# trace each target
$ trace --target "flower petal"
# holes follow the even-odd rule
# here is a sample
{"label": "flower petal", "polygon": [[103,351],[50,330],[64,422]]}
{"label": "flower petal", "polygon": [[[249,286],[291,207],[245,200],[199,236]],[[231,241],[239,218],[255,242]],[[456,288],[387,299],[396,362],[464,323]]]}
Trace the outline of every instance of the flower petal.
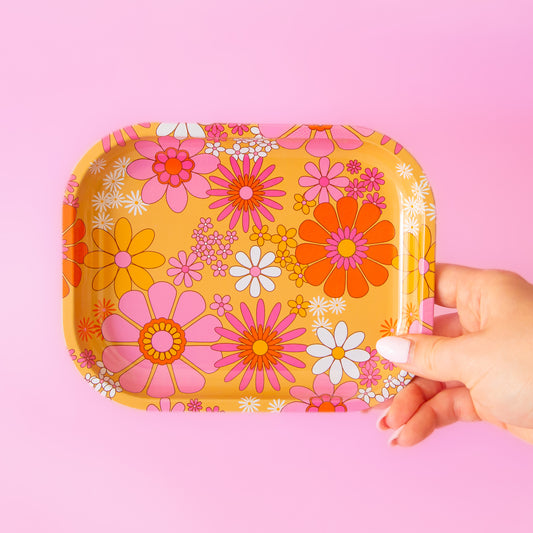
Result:
{"label": "flower petal", "polygon": [[100,251],[94,251],[88,253],[84,258],[84,264],[90,268],[98,269],[114,264],[115,259],[114,256],[108,253]]}
{"label": "flower petal", "polygon": [[168,397],[174,394],[175,388],[169,372],[168,365],[156,365],[156,369],[151,382],[147,390],[147,394],[150,396],[160,398]]}
{"label": "flower petal", "polygon": [[342,346],[344,350],[351,350],[359,346],[363,341],[366,335],[362,332],[357,332],[352,334],[346,339],[346,340]]}
{"label": "flower petal", "polygon": [[[301,238],[307,241],[321,244],[325,244],[330,237],[330,233],[326,231],[318,224],[314,221],[310,220],[305,220],[300,226],[299,230],[299,234]],[[339,228],[337,226],[331,231],[335,231]],[[336,216],[335,221],[336,223]]]}
{"label": "flower petal", "polygon": [[370,359],[370,355],[366,350],[356,349],[351,349],[353,350],[349,350],[345,351],[345,357],[355,362],[362,362],[367,361]]}
{"label": "flower petal", "polygon": [[235,289],[240,292],[246,289],[250,283],[252,279],[252,276],[248,274],[240,279],[239,279],[235,285]]}
{"label": "flower petal", "polygon": [[120,298],[124,294],[132,289],[131,279],[127,269],[123,268],[119,268],[116,276],[115,281],[114,287],[116,295]]}
{"label": "flower petal", "polygon": [[319,374],[315,379],[313,385],[314,390],[317,395],[321,395],[326,394],[331,396],[334,392],[334,387],[330,380],[328,376],[324,374]]}
{"label": "flower petal", "polygon": [[347,339],[348,331],[347,324],[343,321],[341,321],[336,325],[334,333],[334,337],[336,345],[342,347]]}
{"label": "flower petal", "polygon": [[[146,324],[151,321],[152,318],[149,311],[145,296],[141,291],[129,291],[123,295],[118,304],[119,310],[130,319],[137,323],[141,329]],[[137,338],[131,340],[137,340],[138,336],[137,334]]]}
{"label": "flower petal", "polygon": [[142,289],[147,290],[154,282],[152,276],[144,269],[132,263],[127,267],[127,271],[133,283]]}
{"label": "flower petal", "polygon": [[169,135],[174,132],[177,126],[177,123],[160,123],[156,130],[156,134],[159,136],[164,136]]}
{"label": "flower petal", "polygon": [[114,280],[117,274],[119,269],[117,265],[113,263],[99,270],[93,279],[92,285],[93,289],[97,291],[105,288],[109,286]]}
{"label": "flower petal", "polygon": [[[108,232],[99,228],[95,228],[92,233],[92,236],[95,243],[100,249],[114,256],[119,250],[115,240],[112,235]],[[90,253],[95,253],[94,251]]]}
{"label": "flower petal", "polygon": [[358,391],[358,387],[357,383],[353,382],[347,382],[338,386],[335,391],[335,395],[340,397],[343,402],[351,398],[356,395]]}
{"label": "flower petal", "polygon": [[332,352],[332,349],[328,347],[321,344],[315,344],[307,347],[306,352],[311,356],[320,358],[323,357],[330,356]]}
{"label": "flower petal", "polygon": [[259,274],[258,278],[259,282],[266,291],[270,292],[274,291],[275,287],[275,286],[274,282],[267,277]]}
{"label": "flower petal", "polygon": [[115,342],[136,342],[139,338],[139,333],[140,329],[134,326],[118,314],[112,314],[105,319],[102,324],[102,335],[106,341]]}
{"label": "flower petal", "polygon": [[180,359],[172,362],[172,366],[179,391],[186,394],[195,393],[202,389],[205,383],[205,378],[197,371]]}
{"label": "flower petal", "polygon": [[249,269],[247,268],[242,267],[238,266],[232,266],[229,271],[231,276],[238,277],[247,276],[245,275],[249,274]]}
{"label": "flower petal", "polygon": [[210,189],[210,185],[206,178],[194,172],[193,171],[191,179],[183,184],[187,191],[193,196],[199,198],[209,198],[208,190]]}
{"label": "flower petal", "polygon": [[124,373],[119,379],[120,384],[124,390],[135,393],[141,392],[145,387],[151,372],[153,365],[153,363],[145,359],[131,368],[131,369]]}
{"label": "flower petal", "polygon": [[321,374],[327,371],[335,360],[332,356],[327,356],[329,357],[324,357],[319,359],[313,366],[312,370],[313,374]]}
{"label": "flower petal", "polygon": [[[206,315],[201,318],[190,326],[185,329],[185,337],[188,342],[212,342],[220,340],[220,336],[214,329],[222,326],[222,325],[219,319],[212,315]],[[221,357],[219,353],[217,357]]]}
{"label": "flower petal", "polygon": [[262,275],[270,277],[279,277],[281,274],[281,269],[278,267],[269,267],[261,269],[261,273]]}
{"label": "flower petal", "polygon": [[319,327],[316,332],[317,336],[322,344],[333,350],[337,345],[334,337],[330,331],[323,327]]}
{"label": "flower petal", "polygon": [[180,296],[172,319],[179,324],[184,326],[200,315],[205,311],[206,307],[205,301],[199,293],[192,291],[185,291]]}
{"label": "flower petal", "polygon": [[342,366],[340,361],[336,359],[332,364],[330,370],[329,374],[331,382],[335,385],[339,383],[342,378]]}
{"label": "flower petal", "polygon": [[141,180],[146,180],[154,177],[155,174],[153,169],[154,159],[137,159],[128,165],[126,171],[129,176],[134,179]]}
{"label": "flower petal", "polygon": [[251,280],[250,287],[250,295],[255,298],[259,296],[261,291],[261,285],[257,277],[255,277]]}
{"label": "flower petal", "polygon": [[141,357],[143,356],[138,346],[120,346],[109,346],[105,348],[102,354],[102,361],[107,369],[112,372],[119,372]]}
{"label": "flower petal", "polygon": [[164,196],[166,191],[168,187],[168,183],[161,183],[156,175],[144,184],[141,194],[142,201],[149,204],[152,204],[158,201]]}
{"label": "flower petal", "polygon": [[132,257],[132,264],[144,268],[155,268],[161,266],[165,263],[165,259],[163,255],[157,252],[150,251],[146,251],[137,254]]}
{"label": "flower petal", "polygon": [[261,250],[259,246],[253,246],[250,250],[250,259],[252,266],[258,266],[259,262],[261,258]]}
{"label": "flower petal", "polygon": [[253,266],[250,260],[246,254],[240,251],[235,256],[236,259],[240,264],[249,269]]}
{"label": "flower petal", "polygon": [[176,295],[176,289],[170,284],[166,282],[157,282],[148,289],[148,295],[151,306],[155,316],[155,318],[169,318],[170,313],[173,306]]}
{"label": "flower petal", "polygon": [[[341,364],[344,371],[347,375],[353,379],[358,379],[360,375],[360,372],[358,366],[348,358],[344,357],[341,361]],[[331,373],[330,371],[330,375],[331,377]]]}
{"label": "flower petal", "polygon": [[131,241],[129,247],[127,251],[132,256],[144,251],[150,246],[154,239],[155,233],[153,229],[149,228],[141,231],[134,236]]}
{"label": "flower petal", "polygon": [[155,155],[162,150],[160,145],[154,142],[150,141],[139,141],[135,143],[135,148],[142,156],[150,159],[155,160]]}
{"label": "flower petal", "polygon": [[262,269],[263,269],[272,263],[275,259],[275,254],[272,252],[267,252],[259,262],[257,266]]}
{"label": "flower petal", "polygon": [[[343,229],[347,227],[352,229],[358,210],[358,204],[356,199],[352,197],[344,197],[339,200],[337,204],[337,208],[339,216],[340,222],[340,227]],[[358,231],[364,231],[358,229]]]}
{"label": "flower petal", "polygon": [[168,205],[173,211],[178,213],[182,212],[185,208],[187,204],[187,192],[185,188],[181,185],[177,187],[167,187],[167,191],[166,196]]}
{"label": "flower petal", "polygon": [[120,251],[127,251],[131,241],[132,235],[132,230],[130,222],[126,218],[122,217],[116,223],[114,232],[115,236],[116,245]]}
{"label": "flower petal", "polygon": [[183,357],[199,368],[204,372],[209,373],[215,372],[217,368],[214,363],[220,359],[221,353],[210,346],[191,346],[187,345],[183,354]]}

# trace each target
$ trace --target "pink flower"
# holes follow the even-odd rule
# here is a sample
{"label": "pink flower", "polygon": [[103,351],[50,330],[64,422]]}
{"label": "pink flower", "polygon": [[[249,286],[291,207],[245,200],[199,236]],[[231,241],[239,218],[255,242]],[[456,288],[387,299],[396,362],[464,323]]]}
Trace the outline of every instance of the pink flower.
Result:
{"label": "pink flower", "polygon": [[[363,233],[358,231],[355,227],[351,229],[347,227],[343,230],[340,226],[336,231],[332,232],[330,236],[327,240],[328,246],[326,246],[327,256],[330,258],[331,264],[335,264],[337,268],[343,268],[346,270],[356,268],[356,264],[361,265],[363,261],[367,256],[368,245],[366,247],[367,239],[363,237]],[[351,256],[347,257],[341,254],[339,247],[342,247],[341,243],[346,240],[350,240],[356,245]]]}
{"label": "pink flower", "polygon": [[210,304],[210,308],[217,311],[218,316],[223,316],[225,313],[233,310],[232,304],[229,304],[231,296],[227,295],[223,297],[218,294],[214,294],[214,302]]}
{"label": "pink flower", "polygon": [[191,246],[191,251],[198,256],[201,256],[206,247],[206,246],[202,244],[199,244]]}
{"label": "pink flower", "polygon": [[94,354],[91,350],[86,349],[81,352],[77,361],[81,365],[79,366],[84,367],[91,368],[96,362],[96,358]]}
{"label": "pink flower", "polygon": [[193,229],[192,236],[192,238],[198,241],[201,239],[203,239],[204,235],[201,229]]}
{"label": "pink flower", "polygon": [[315,378],[312,390],[302,386],[295,386],[290,389],[290,394],[299,401],[288,403],[281,411],[296,412],[335,412],[358,411],[369,407],[364,401],[357,399],[351,399],[358,393],[358,387],[357,383],[351,382],[347,382],[340,385],[335,388],[326,374],[320,374]]}
{"label": "pink flower", "polygon": [[247,387],[255,373],[255,388],[257,392],[262,392],[264,388],[265,374],[273,389],[280,391],[279,375],[293,383],[295,378],[285,365],[289,365],[298,368],[304,368],[305,364],[301,360],[291,356],[286,352],[304,352],[307,345],[299,344],[293,344],[288,342],[305,333],[305,327],[286,331],[297,315],[290,314],[278,322],[281,306],[280,302],[275,305],[270,313],[266,318],[264,301],[259,298],[254,319],[250,309],[243,301],[240,305],[243,322],[230,313],[226,313],[226,318],[234,330],[229,330],[221,327],[217,328],[217,332],[229,341],[213,345],[213,348],[230,354],[219,359],[215,364],[218,368],[233,365],[225,377],[226,382],[233,380],[244,371],[239,387],[241,391]]}
{"label": "pink flower", "polygon": [[206,233],[210,230],[209,229],[213,228],[213,224],[211,222],[211,217],[207,218],[201,217],[198,227],[202,231]]}
{"label": "pink flower", "polygon": [[67,205],[71,205],[73,207],[78,208],[79,206],[79,198],[75,198],[72,194],[69,194],[64,198],[63,203]]}
{"label": "pink flower", "polygon": [[224,125],[217,123],[209,125],[208,124],[205,128],[208,134],[207,136],[209,140],[210,139],[217,141],[223,141],[227,139],[227,133],[223,133],[224,129]]}
{"label": "pink flower", "polygon": [[372,194],[368,194],[365,200],[363,200],[362,204],[369,203],[371,203],[375,205],[381,209],[385,209],[386,208],[386,204],[384,203],[385,199],[384,197],[379,195],[380,194],[376,192]]}
{"label": "pink flower", "polygon": [[366,137],[372,134],[374,130],[358,127],[335,125],[303,125],[297,126],[269,124],[259,124],[261,134],[265,137],[275,139],[279,145],[287,149],[297,149],[304,145],[307,152],[312,155],[318,157],[326,156],[333,152],[335,145],[344,150],[352,150],[360,147],[363,143],[359,137],[359,135]]}
{"label": "pink flower", "polygon": [[361,170],[361,163],[357,160],[350,160],[346,166],[347,170],[352,174],[357,173]]}
{"label": "pink flower", "polygon": [[211,267],[213,269],[213,273],[214,277],[220,276],[225,277],[226,275],[226,271],[228,267],[228,265],[223,264],[221,260],[217,260],[216,264],[212,264]]}
{"label": "pink flower", "polygon": [[228,242],[227,244],[221,244],[219,245],[219,249],[216,253],[218,254],[216,255],[221,255],[223,259],[226,259],[228,256],[233,254],[233,251],[231,250],[231,246]]}
{"label": "pink flower", "polygon": [[420,319],[413,322],[409,328],[409,333],[414,333],[431,334],[433,329],[434,313],[434,298],[426,298],[420,303],[419,310],[419,315]]}
{"label": "pink flower", "polygon": [[304,198],[309,201],[319,197],[319,203],[329,202],[329,197],[336,201],[340,199],[344,194],[338,188],[347,186],[350,182],[349,178],[339,175],[344,169],[343,163],[336,163],[330,167],[330,160],[326,157],[322,157],[319,161],[319,168],[312,162],[306,163],[304,168],[311,176],[303,176],[299,178],[299,185],[306,187],[311,187],[304,193]]}
{"label": "pink flower", "polygon": [[371,368],[365,367],[361,369],[361,384],[364,386],[371,386],[377,384],[381,377],[379,373],[379,368]]}
{"label": "pink flower", "polygon": [[209,190],[208,194],[212,196],[220,196],[221,198],[210,204],[210,209],[224,208],[217,217],[218,222],[232,214],[229,225],[230,229],[234,228],[242,214],[242,226],[244,231],[248,232],[250,221],[250,214],[257,227],[262,227],[261,215],[273,222],[274,218],[267,207],[281,210],[282,206],[270,198],[286,195],[285,191],[270,188],[284,181],[282,177],[267,179],[275,169],[274,165],[269,166],[261,172],[263,158],[258,158],[253,167],[251,168],[249,156],[245,154],[242,164],[242,171],[236,158],[230,158],[231,170],[219,163],[218,168],[225,178],[210,176],[211,180],[223,188]]}
{"label": "pink flower", "polygon": [[196,271],[204,269],[204,265],[200,262],[196,262],[198,256],[194,253],[191,253],[188,258],[185,251],[180,251],[178,254],[178,258],[170,257],[169,263],[176,268],[167,269],[167,274],[170,276],[175,276],[174,281],[174,285],[179,285],[183,282],[186,287],[191,287],[193,283],[193,280],[198,281],[202,279],[202,275]]}
{"label": "pink flower", "polygon": [[66,189],[69,193],[73,193],[74,192],[74,188],[79,186],[79,185],[76,180],[77,180],[77,177],[73,174],[72,174],[67,184]]}
{"label": "pink flower", "polygon": [[383,366],[386,370],[392,370],[396,367],[395,366],[392,362],[387,359],[384,358],[380,360]]}
{"label": "pink flower", "polygon": [[191,399],[187,405],[188,411],[192,411],[197,412],[202,410],[202,403],[200,400],[196,399]]}
{"label": "pink flower", "polygon": [[185,407],[183,403],[177,402],[171,409],[171,402],[169,398],[161,398],[159,403],[160,407],[158,407],[154,404],[149,404],[146,410],[149,411],[172,412],[181,412],[185,411]]}
{"label": "pink flower", "polygon": [[378,168],[374,167],[372,169],[368,168],[365,169],[365,173],[360,175],[361,180],[366,183],[368,192],[374,189],[377,191],[380,189],[380,185],[384,184],[383,176],[384,176],[383,172],[379,172]]}
{"label": "pink flower", "polygon": [[218,231],[214,231],[208,238],[207,243],[211,245],[219,245],[222,243],[223,237]]}
{"label": "pink flower", "polygon": [[206,245],[202,250],[202,252],[201,259],[206,262],[206,264],[210,265],[216,259],[215,255],[215,251],[210,245]]}
{"label": "pink flower", "polygon": [[242,124],[229,123],[228,126],[231,130],[234,135],[236,133],[241,136],[246,132],[249,131],[248,125]]}
{"label": "pink flower", "polygon": [[225,412],[221,410],[220,410],[219,406],[216,406],[212,407],[208,407],[206,408],[206,412]]}
{"label": "pink flower", "polygon": [[198,198],[208,198],[209,183],[201,174],[211,172],[216,168],[218,160],[215,156],[208,154],[198,154],[204,146],[204,140],[197,138],[188,139],[180,141],[171,136],[158,137],[158,143],[152,141],[142,140],[135,143],[135,149],[145,158],[136,160],[128,165],[127,172],[132,178],[146,181],[142,190],[142,200],[146,203],[151,204],[156,202],[166,195],[166,199],[169,206],[174,212],[182,212],[187,204],[188,194]]}
{"label": "pink flower", "polygon": [[75,353],[75,350],[73,349],[69,349],[69,353],[68,351],[70,358],[71,356],[71,360],[75,361],[77,357]]}
{"label": "pink flower", "polygon": [[360,364],[363,367],[371,370],[377,366],[377,362],[380,359],[376,349],[372,349],[370,348],[372,347],[368,346],[364,349],[370,354],[370,358],[366,361]]}
{"label": "pink flower", "polygon": [[225,239],[228,243],[233,244],[236,240],[237,242],[238,238],[236,232],[237,231],[228,231],[227,230]]}
{"label": "pink flower", "polygon": [[367,190],[367,186],[366,182],[360,181],[356,178],[345,187],[345,192],[346,190],[347,195],[352,197],[357,198],[357,197],[362,198]]}
{"label": "pink flower", "polygon": [[216,371],[215,363],[222,355],[211,345],[221,337],[215,330],[222,325],[216,316],[205,314],[206,306],[203,296],[193,291],[185,291],[178,295],[173,285],[165,282],[157,282],[150,287],[146,293],[139,291],[128,291],[120,299],[118,306],[122,314],[112,314],[103,321],[102,328],[104,339],[109,343],[103,352],[102,359],[106,368],[118,375],[120,384],[126,391],[145,394],[158,398],[170,397],[176,392],[174,382],[182,394],[191,394],[200,391],[205,385],[205,375]]}

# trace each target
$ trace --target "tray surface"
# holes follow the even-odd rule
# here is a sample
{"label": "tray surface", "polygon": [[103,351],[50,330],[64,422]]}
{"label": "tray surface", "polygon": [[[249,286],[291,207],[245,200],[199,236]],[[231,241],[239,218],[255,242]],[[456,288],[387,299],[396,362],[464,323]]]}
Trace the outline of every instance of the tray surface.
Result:
{"label": "tray surface", "polygon": [[365,128],[347,126],[160,123],[143,123],[116,131],[92,147],[79,162],[68,183],[63,203],[63,307],[65,337],[71,358],[87,382],[101,394],[127,405],[153,411],[301,411],[316,412],[360,410],[388,400],[413,378],[378,355],[374,345],[381,336],[411,332],[432,333],[435,250],[435,205],[429,184],[416,160],[399,144],[384,135]]}

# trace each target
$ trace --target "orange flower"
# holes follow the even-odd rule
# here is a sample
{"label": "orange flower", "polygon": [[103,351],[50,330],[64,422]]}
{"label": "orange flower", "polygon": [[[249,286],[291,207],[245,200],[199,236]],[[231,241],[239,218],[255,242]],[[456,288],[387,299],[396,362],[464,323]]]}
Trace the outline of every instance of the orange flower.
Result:
{"label": "orange flower", "polygon": [[349,295],[356,298],[363,297],[369,291],[369,284],[376,286],[383,285],[388,278],[388,270],[382,265],[390,265],[397,252],[395,245],[385,243],[393,238],[395,234],[394,226],[387,220],[378,221],[382,212],[375,204],[363,204],[359,210],[357,200],[351,197],[343,197],[337,203],[337,210],[330,203],[322,203],[313,211],[316,221],[306,220],[300,225],[299,232],[300,238],[310,242],[298,245],[295,256],[300,264],[309,265],[305,271],[305,279],[313,286],[321,285],[325,280],[324,291],[328,296],[335,298],[342,296],[347,288]]}
{"label": "orange flower", "polygon": [[77,210],[73,206],[64,204],[63,207],[63,231],[62,235],[63,241],[63,297],[67,296],[70,290],[69,284],[77,288],[81,280],[82,272],[79,264],[83,264],[85,256],[88,252],[88,248],[86,244],[80,241],[85,235],[85,226],[82,220],[76,219],[77,215]]}

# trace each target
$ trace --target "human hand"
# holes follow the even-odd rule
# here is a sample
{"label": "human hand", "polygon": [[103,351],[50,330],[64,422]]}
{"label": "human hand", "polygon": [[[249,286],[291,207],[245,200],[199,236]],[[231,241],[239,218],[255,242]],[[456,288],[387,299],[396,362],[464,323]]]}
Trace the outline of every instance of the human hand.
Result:
{"label": "human hand", "polygon": [[436,428],[460,421],[488,421],[533,444],[533,286],[517,274],[494,270],[481,270],[455,265],[439,264],[436,270],[436,304],[450,308],[456,308],[458,312],[435,317],[434,335],[408,335],[381,338],[376,346],[380,354],[407,371],[418,375],[392,401],[389,407],[378,420],[378,429],[396,429],[389,441],[392,445],[411,446],[428,437]]}

